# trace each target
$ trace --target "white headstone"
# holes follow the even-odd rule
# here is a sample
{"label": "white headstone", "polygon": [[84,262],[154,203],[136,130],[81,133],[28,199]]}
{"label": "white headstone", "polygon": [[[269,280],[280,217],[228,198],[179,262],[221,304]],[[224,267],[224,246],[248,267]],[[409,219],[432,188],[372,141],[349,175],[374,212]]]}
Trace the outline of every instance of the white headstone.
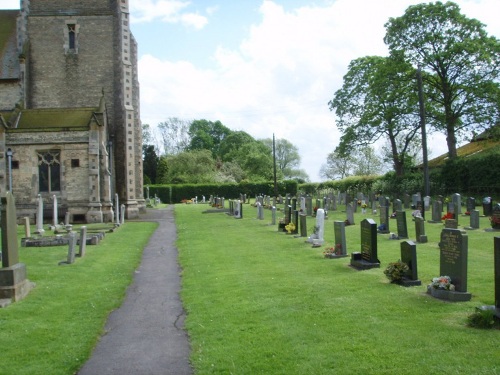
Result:
{"label": "white headstone", "polygon": [[43,200],[40,194],[39,193],[37,199],[38,205],[37,210],[36,227],[37,225],[36,232],[34,233],[40,234],[40,235],[44,233],[43,224]]}

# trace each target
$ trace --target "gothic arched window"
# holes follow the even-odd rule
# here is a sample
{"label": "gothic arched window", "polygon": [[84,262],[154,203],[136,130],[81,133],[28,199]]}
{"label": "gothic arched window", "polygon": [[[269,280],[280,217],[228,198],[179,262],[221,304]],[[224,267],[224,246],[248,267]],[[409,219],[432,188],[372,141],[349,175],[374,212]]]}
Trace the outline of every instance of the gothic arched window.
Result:
{"label": "gothic arched window", "polygon": [[60,191],[60,150],[50,150],[48,151],[43,151],[37,152],[38,160],[39,182],[39,192],[49,192]]}

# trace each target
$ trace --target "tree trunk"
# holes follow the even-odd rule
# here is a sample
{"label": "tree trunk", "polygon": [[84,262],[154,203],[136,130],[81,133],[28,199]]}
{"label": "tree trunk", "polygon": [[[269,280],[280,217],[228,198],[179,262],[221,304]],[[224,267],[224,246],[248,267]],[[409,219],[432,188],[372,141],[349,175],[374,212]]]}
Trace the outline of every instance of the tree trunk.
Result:
{"label": "tree trunk", "polygon": [[447,135],[446,139],[448,148],[448,156],[450,159],[454,159],[457,157],[457,153],[456,142],[457,144],[455,132],[455,127],[453,123],[449,124],[447,124]]}

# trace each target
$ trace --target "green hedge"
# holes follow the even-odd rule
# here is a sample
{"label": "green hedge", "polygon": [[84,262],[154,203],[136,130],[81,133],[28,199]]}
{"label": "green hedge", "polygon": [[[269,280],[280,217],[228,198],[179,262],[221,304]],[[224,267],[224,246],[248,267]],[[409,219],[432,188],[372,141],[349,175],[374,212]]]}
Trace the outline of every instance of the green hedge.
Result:
{"label": "green hedge", "polygon": [[[234,199],[239,198],[240,194],[245,194],[249,197],[262,194],[274,196],[274,182],[257,183],[242,182],[238,184],[186,184],[164,185],[149,185],[149,197],[154,199],[155,195],[163,202],[171,204],[180,202],[184,199],[190,199],[196,197],[200,200],[204,195],[208,201],[209,195],[224,197],[228,199]],[[295,181],[288,180],[278,182],[277,186],[278,190],[278,194],[284,195],[289,194],[293,196],[297,194],[298,183]],[[147,186],[144,189],[144,196],[147,197]]]}

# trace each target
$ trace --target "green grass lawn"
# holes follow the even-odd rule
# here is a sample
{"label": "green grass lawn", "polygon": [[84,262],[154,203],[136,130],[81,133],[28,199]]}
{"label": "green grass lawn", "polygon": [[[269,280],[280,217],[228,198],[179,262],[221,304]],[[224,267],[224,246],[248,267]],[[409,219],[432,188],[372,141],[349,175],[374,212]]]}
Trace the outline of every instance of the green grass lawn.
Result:
{"label": "green grass lawn", "polygon": [[[197,374],[456,374],[500,374],[500,331],[472,329],[466,326],[467,317],[479,305],[494,305],[493,233],[484,231],[489,225],[487,218],[481,218],[481,230],[469,231],[468,291],[474,296],[470,302],[451,303],[435,299],[425,294],[426,286],[433,277],[439,276],[439,237],[443,224],[425,224],[429,243],[417,245],[419,278],[423,286],[406,288],[389,283],[383,272],[388,263],[400,259],[400,241],[388,239],[389,235],[378,235],[378,256],[381,262],[381,269],[357,271],[348,266],[349,258],[325,259],[322,254],[324,247],[334,245],[333,220],[345,220],[345,212],[330,212],[325,231],[325,246],[316,249],[298,238],[277,231],[277,226],[270,226],[271,212],[266,210],[264,221],[256,220],[256,208],[245,204],[244,219],[238,220],[221,213],[202,214],[208,205],[177,205],[175,210],[182,277],[182,297],[187,313],[186,326],[191,340],[192,350],[191,360]],[[360,251],[360,220],[371,217],[378,223],[380,218],[358,213],[355,217],[356,225],[346,227],[347,252]],[[410,239],[416,235],[409,211],[407,215]],[[469,217],[460,217],[460,225],[468,225]],[[314,218],[308,218],[308,228],[314,227]],[[396,231],[396,220],[391,220],[391,230]]]}
{"label": "green grass lawn", "polygon": [[[68,246],[19,248],[20,261],[26,264],[28,279],[37,285],[25,299],[0,310],[0,341],[1,345],[0,374],[4,375],[63,374],[73,374],[81,367],[88,357],[102,332],[108,314],[121,304],[127,288],[140,261],[143,249],[157,225],[153,223],[140,223],[128,222],[114,233],[108,233],[98,246],[87,246],[85,258],[76,258],[75,264],[58,266],[59,261],[66,261]],[[18,226],[19,238],[24,232],[24,227]]]}

